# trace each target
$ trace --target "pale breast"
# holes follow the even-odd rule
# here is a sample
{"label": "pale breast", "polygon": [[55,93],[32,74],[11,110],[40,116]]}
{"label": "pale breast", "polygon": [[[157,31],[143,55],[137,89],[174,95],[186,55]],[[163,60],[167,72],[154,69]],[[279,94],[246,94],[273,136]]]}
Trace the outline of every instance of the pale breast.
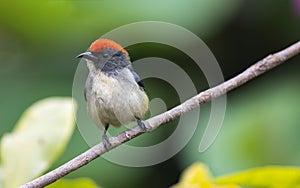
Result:
{"label": "pale breast", "polygon": [[92,92],[87,96],[88,110],[89,114],[94,122],[100,127],[103,128],[106,124],[110,124],[118,127],[121,125],[127,124],[136,118],[134,117],[142,118],[148,109],[148,98],[144,91],[141,90],[128,69],[125,69],[116,76],[108,76],[103,73],[99,73],[96,75],[90,75],[89,78],[92,78],[90,86]]}

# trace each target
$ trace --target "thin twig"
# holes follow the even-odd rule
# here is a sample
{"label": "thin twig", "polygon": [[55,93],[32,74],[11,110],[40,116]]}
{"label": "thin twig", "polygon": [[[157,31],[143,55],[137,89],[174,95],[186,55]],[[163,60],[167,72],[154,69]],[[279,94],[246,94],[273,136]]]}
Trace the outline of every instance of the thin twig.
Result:
{"label": "thin twig", "polygon": [[[202,92],[170,110],[149,119],[145,121],[145,125],[151,129],[155,129],[163,124],[175,119],[197,107],[201,104],[206,103],[242,85],[252,79],[275,67],[279,65],[288,59],[300,53],[300,40],[298,42],[281,51],[267,57],[259,61],[255,64],[250,67],[243,72],[227,81],[219,85]],[[32,188],[43,187],[50,184],[83,166],[107,152],[102,143],[99,143],[93,147],[59,167],[48,173],[36,179],[21,186],[21,188]],[[123,143],[144,133],[139,126],[136,126],[131,129],[125,131],[109,139],[111,146],[108,151],[122,144]]]}

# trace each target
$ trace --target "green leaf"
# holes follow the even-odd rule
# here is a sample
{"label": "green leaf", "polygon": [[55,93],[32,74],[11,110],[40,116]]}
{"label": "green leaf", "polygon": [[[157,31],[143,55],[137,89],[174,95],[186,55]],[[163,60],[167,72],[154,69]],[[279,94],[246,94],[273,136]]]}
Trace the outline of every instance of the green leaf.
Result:
{"label": "green leaf", "polygon": [[77,179],[69,180],[63,179],[56,182],[46,187],[48,188],[100,188],[94,181],[88,178],[79,178]]}
{"label": "green leaf", "polygon": [[300,187],[300,168],[292,167],[291,167],[290,167],[268,166],[270,167],[255,168],[223,177],[217,178],[215,182],[220,184],[229,183],[238,184],[242,186],[249,186],[269,188],[279,187],[284,188],[293,188]]}
{"label": "green leaf", "polygon": [[237,185],[225,183],[221,185],[216,185],[213,181],[213,179],[208,168],[205,164],[199,163],[194,163],[194,164],[189,167],[189,168],[185,170],[181,176],[180,181],[178,184],[172,186],[171,188],[238,188],[238,186]]}
{"label": "green leaf", "polygon": [[40,101],[34,104],[25,111],[16,126],[15,130],[11,133],[5,134],[3,138],[2,138],[0,151],[1,155],[2,163],[3,186],[11,188],[17,187],[22,184],[34,178],[39,175],[48,168],[53,161],[59,156],[64,149],[74,129],[74,119],[75,104],[71,98],[63,97],[52,97]]}

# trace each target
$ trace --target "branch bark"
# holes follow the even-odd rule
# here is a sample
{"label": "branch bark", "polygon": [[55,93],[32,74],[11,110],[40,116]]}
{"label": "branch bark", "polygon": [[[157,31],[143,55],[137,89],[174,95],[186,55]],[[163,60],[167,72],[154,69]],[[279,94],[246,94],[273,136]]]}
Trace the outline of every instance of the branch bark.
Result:
{"label": "branch bark", "polygon": [[[279,65],[294,56],[300,53],[300,40],[298,42],[274,54],[270,55],[251,66],[243,72],[223,83],[207,90],[202,92],[170,110],[149,119],[144,122],[147,127],[151,129],[155,129],[163,124],[175,119],[197,107],[202,104],[206,103],[244,84],[254,78]],[[100,156],[127,141],[144,133],[139,126],[136,126],[131,129],[125,131],[109,139],[111,146],[108,151],[104,147],[102,143],[98,144],[76,157],[50,172],[21,186],[21,188],[32,188],[43,187],[50,184],[92,161]]]}

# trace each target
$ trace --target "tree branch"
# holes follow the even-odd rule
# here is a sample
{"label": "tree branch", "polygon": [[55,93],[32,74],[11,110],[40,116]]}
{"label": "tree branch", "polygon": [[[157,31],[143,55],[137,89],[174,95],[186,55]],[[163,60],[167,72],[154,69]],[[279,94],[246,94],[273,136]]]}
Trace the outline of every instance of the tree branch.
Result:
{"label": "tree branch", "polygon": [[[197,107],[202,104],[206,103],[244,84],[250,80],[279,65],[288,59],[300,53],[300,40],[298,42],[281,51],[267,57],[259,61],[255,64],[251,66],[243,72],[227,81],[221,84],[202,92],[170,110],[149,119],[144,122],[146,126],[152,129],[155,129],[163,124],[175,119]],[[43,187],[52,183],[68,174],[73,171],[87,164],[98,157],[107,152],[102,143],[99,143],[93,147],[66,163],[57,168],[50,172],[36,179],[21,186],[20,188]],[[136,126],[131,129],[125,131],[109,139],[111,146],[110,150],[133,138],[134,138],[144,133],[139,126]]]}

